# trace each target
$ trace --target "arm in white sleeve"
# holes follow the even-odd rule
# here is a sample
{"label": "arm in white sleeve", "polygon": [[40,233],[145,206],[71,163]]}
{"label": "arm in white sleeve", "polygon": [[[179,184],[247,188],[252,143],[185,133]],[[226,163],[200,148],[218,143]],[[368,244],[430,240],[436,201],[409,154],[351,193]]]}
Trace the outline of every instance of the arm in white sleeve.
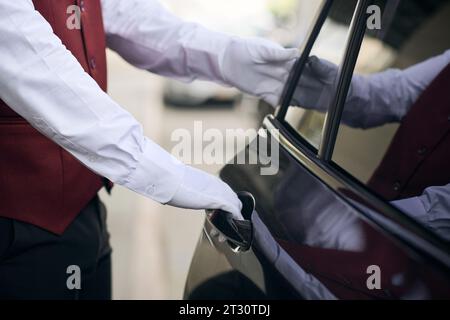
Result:
{"label": "arm in white sleeve", "polygon": [[450,241],[450,184],[442,187],[433,187],[427,188],[423,194],[419,197],[396,201],[392,203],[404,212],[417,220],[427,227],[432,230],[445,239]]}
{"label": "arm in white sleeve", "polygon": [[108,46],[133,65],[160,75],[171,77],[179,80],[190,81],[197,79],[213,81],[223,85],[234,86],[242,91],[259,97],[273,105],[277,104],[286,80],[295,60],[299,53],[297,49],[286,49],[278,44],[259,38],[242,38],[208,30],[199,24],[183,21],[169,12],[156,0],[102,0],[102,7]]}
{"label": "arm in white sleeve", "polygon": [[196,79],[211,80],[219,83],[226,84],[221,71],[221,57],[232,39],[230,36],[217,32],[210,31],[198,24],[184,21],[172,14],[158,0],[101,0],[108,47],[120,54],[123,58],[136,67],[147,70],[157,74],[174,78],[185,81],[191,81]]}
{"label": "arm in white sleeve", "polygon": [[[343,122],[351,127],[362,128],[370,128],[393,122],[400,122],[406,115],[422,93],[450,62],[450,49],[441,55],[432,58],[404,70],[392,69],[366,76],[354,75],[352,80],[343,114]],[[305,108],[326,112],[329,104],[338,73],[338,67],[333,63],[311,56],[307,63],[294,96],[294,103]]]}
{"label": "arm in white sleeve", "polygon": [[392,69],[379,73],[367,76],[360,76],[356,75],[352,81],[352,86],[344,113],[343,118],[346,123],[353,127],[369,128],[392,122],[400,122],[407,114],[412,106],[431,83],[450,62],[450,49],[441,55],[429,59],[404,70]]}
{"label": "arm in white sleeve", "polygon": [[176,160],[169,154],[143,135],[141,125],[127,112],[105,94],[54,34],[49,24],[34,8],[31,0],[12,1],[0,0],[0,98],[38,130],[74,155],[79,160],[93,171],[117,183],[162,203],[171,200],[181,183],[186,166]]}

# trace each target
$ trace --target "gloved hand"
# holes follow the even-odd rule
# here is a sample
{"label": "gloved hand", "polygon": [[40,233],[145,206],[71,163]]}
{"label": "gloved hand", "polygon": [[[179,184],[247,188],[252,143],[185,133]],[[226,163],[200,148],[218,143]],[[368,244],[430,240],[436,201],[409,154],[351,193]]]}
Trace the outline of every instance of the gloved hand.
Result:
{"label": "gloved hand", "polygon": [[174,196],[167,204],[173,206],[186,209],[221,209],[231,213],[236,220],[245,220],[241,214],[242,204],[234,191],[225,183],[218,178],[205,172],[189,166],[186,166],[185,173],[182,182]]}
{"label": "gloved hand", "polygon": [[[390,69],[383,72],[372,74],[369,76],[365,76],[354,74],[350,86],[343,114],[343,122],[352,127],[363,128],[371,128],[391,122],[399,122],[408,111],[414,100],[410,91],[403,89],[408,86],[403,85],[405,78],[401,70]],[[293,98],[293,104],[304,108],[316,110],[322,112],[326,112],[334,92],[333,88],[337,80],[338,72],[338,67],[332,63],[322,59],[311,56],[305,66],[305,68]]]}
{"label": "gloved hand", "polygon": [[328,106],[327,102],[330,101],[332,90],[336,80],[337,81],[338,67],[332,63],[318,58],[314,56],[311,56],[305,66],[304,70],[293,98],[295,104],[304,108],[311,109],[323,112],[327,111]]}
{"label": "gloved hand", "polygon": [[221,57],[221,68],[224,79],[226,83],[235,87],[246,93],[258,96],[273,106],[277,105],[290,71],[296,59],[299,55],[299,49],[286,49],[276,43],[266,40],[258,38],[235,38],[233,37]]}

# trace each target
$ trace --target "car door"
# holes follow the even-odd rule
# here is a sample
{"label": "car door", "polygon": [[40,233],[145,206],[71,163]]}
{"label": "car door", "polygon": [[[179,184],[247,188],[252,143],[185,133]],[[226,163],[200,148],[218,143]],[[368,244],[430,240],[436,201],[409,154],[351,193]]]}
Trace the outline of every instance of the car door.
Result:
{"label": "car door", "polygon": [[[255,158],[261,160],[256,164],[240,164],[236,161],[224,167],[220,176],[236,191],[244,190],[251,193],[255,200],[255,209],[245,214],[253,229],[250,248],[242,248],[231,238],[222,243],[215,236],[222,231],[209,216],[203,237],[212,245],[207,256],[199,249],[192,265],[197,268],[201,259],[201,269],[212,271],[193,287],[202,288],[203,298],[211,297],[220,292],[231,291],[221,297],[250,297],[328,299],[429,299],[450,297],[450,253],[448,241],[425,226],[407,212],[403,212],[382,196],[367,183],[377,166],[382,160],[399,125],[377,126],[368,131],[351,128],[342,120],[346,110],[346,100],[354,70],[370,73],[382,71],[408,59],[413,64],[412,53],[403,58],[402,48],[412,45],[424,25],[419,24],[412,30],[394,37],[398,29],[393,22],[400,18],[394,14],[383,14],[382,21],[391,32],[376,32],[367,29],[367,21],[373,1],[322,1],[308,39],[302,49],[302,55],[293,68],[276,114],[265,119],[260,136],[243,151],[246,159]],[[304,109],[295,99],[307,64],[313,55],[334,62],[338,70],[333,81],[319,90],[315,97],[321,112]],[[377,2],[382,12],[395,13],[404,6],[397,2]],[[220,256],[225,267],[220,271],[204,263],[206,259]],[[269,163],[277,168],[276,174],[262,174],[262,170]],[[393,36],[400,47],[396,48],[387,44]]]}

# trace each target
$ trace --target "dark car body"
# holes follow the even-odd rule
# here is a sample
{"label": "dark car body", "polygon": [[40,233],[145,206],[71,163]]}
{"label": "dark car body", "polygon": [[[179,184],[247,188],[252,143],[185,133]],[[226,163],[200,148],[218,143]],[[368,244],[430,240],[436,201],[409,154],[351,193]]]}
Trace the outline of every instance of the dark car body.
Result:
{"label": "dark car body", "polygon": [[[450,299],[450,248],[449,243],[379,196],[358,179],[336,163],[333,158],[340,129],[340,122],[348,90],[366,30],[367,10],[373,1],[361,0],[354,4],[349,32],[339,76],[326,118],[321,129],[321,144],[317,147],[289,123],[286,118],[297,83],[325,20],[332,14],[336,1],[324,1],[300,57],[291,73],[277,113],[266,118],[262,126],[269,134],[249,145],[243,152],[248,158],[265,144],[270,146],[270,140],[275,139],[279,145],[278,173],[274,175],[260,175],[263,164],[228,164],[220,171],[220,177],[236,191],[246,191],[254,197],[254,209],[250,195],[243,194],[245,225],[237,225],[222,212],[209,213],[193,259],[186,285],[185,298],[190,299],[425,299]],[[227,241],[220,241],[219,233],[223,235]]]}

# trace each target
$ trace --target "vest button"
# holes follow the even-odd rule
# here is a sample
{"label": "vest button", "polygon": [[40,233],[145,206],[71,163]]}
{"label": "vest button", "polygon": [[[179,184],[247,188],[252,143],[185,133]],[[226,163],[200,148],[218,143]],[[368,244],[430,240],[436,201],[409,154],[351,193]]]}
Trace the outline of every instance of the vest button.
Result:
{"label": "vest button", "polygon": [[416,152],[421,156],[422,156],[426,154],[428,150],[426,147],[423,147],[421,148]]}
{"label": "vest button", "polygon": [[394,191],[399,191],[401,188],[401,183],[399,182],[395,182],[393,186]]}
{"label": "vest button", "polygon": [[405,285],[406,282],[405,275],[406,274],[400,273],[399,274],[393,275],[391,279],[391,283],[395,286],[397,287],[401,287]]}
{"label": "vest button", "polygon": [[95,58],[91,58],[89,62],[91,70],[92,69],[96,69],[96,62]]}

